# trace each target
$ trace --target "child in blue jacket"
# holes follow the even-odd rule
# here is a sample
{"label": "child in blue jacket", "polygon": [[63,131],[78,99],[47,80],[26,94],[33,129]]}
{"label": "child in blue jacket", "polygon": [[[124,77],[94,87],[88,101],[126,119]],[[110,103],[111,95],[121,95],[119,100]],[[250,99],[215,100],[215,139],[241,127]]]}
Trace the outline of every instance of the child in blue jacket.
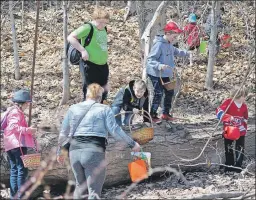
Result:
{"label": "child in blue jacket", "polygon": [[[164,29],[165,34],[161,36],[156,36],[154,43],[147,59],[147,63],[146,67],[147,71],[147,74],[151,81],[154,89],[154,93],[153,100],[150,112],[152,119],[155,123],[161,123],[161,119],[171,121],[173,116],[169,113],[171,108],[172,99],[174,94],[174,90],[166,90],[162,84],[160,78],[160,70],[161,72],[161,76],[164,82],[169,82],[169,78],[173,76],[173,71],[175,67],[174,60],[174,56],[184,57],[189,55],[188,51],[183,51],[173,46],[173,45],[177,40],[179,34],[183,32],[178,26],[175,22],[169,22]],[[162,97],[164,92],[165,94],[163,112],[160,120],[157,115],[157,110],[161,102]]]}

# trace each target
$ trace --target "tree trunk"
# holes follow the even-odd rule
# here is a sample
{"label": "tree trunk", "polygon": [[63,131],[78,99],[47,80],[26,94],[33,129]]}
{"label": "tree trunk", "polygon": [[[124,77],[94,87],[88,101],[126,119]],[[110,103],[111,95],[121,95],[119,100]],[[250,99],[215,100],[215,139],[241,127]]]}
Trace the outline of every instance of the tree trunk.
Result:
{"label": "tree trunk", "polygon": [[12,33],[13,48],[14,52],[14,59],[15,75],[15,79],[18,80],[21,78],[19,64],[18,47],[16,38],[16,34],[15,23],[13,12],[13,1],[9,1],[9,7],[10,17]]}
{"label": "tree trunk", "polygon": [[96,0],[95,3],[97,8],[98,7],[100,6],[100,1]]}
{"label": "tree trunk", "polygon": [[127,4],[127,6],[125,8],[124,21],[126,21],[129,15],[133,15],[136,11],[136,2],[132,1],[128,1]]}
{"label": "tree trunk", "polygon": [[216,16],[219,9],[219,1],[212,1],[212,10],[211,27],[211,31],[209,45],[209,51],[208,64],[206,78],[205,87],[208,89],[212,88],[213,84],[213,70],[215,62],[216,54],[216,47],[217,29]]}
{"label": "tree trunk", "polygon": [[22,34],[24,31],[24,0],[22,0],[22,15],[21,13],[22,17],[22,21],[21,24]]}
{"label": "tree trunk", "polygon": [[[215,136],[211,141],[200,158],[192,162],[182,162],[175,155],[183,158],[190,159],[197,157],[201,151],[209,137],[209,135],[214,128],[215,121],[207,121],[208,124],[189,123],[183,124],[183,129],[179,128],[179,131],[177,124],[172,126],[176,126],[176,132],[170,131],[170,129],[166,128],[164,123],[160,126],[155,125],[154,135],[154,139],[147,144],[142,146],[144,152],[151,152],[151,167],[154,168],[169,165],[178,169],[177,164],[191,165],[201,163],[224,163],[224,142],[221,135]],[[107,170],[107,174],[105,182],[105,186],[110,186],[130,181],[128,169],[128,163],[132,161],[132,158],[130,154],[131,150],[128,148],[121,150],[117,149],[115,141],[112,137],[109,137],[106,154],[106,158],[108,163]],[[56,147],[59,132],[57,127],[52,127],[46,132],[39,131],[38,138],[42,151],[42,160],[49,156],[48,153],[52,147]],[[73,178],[72,171],[66,167],[56,163],[52,170],[51,169],[45,178],[46,184],[51,184],[58,183],[65,180],[69,177]],[[248,132],[246,136],[245,147],[245,154],[255,158],[255,128],[254,119],[248,120]],[[4,158],[5,153],[1,150],[1,179],[2,183],[8,184],[9,180],[9,167],[7,162]],[[201,169],[207,169],[208,165],[188,166],[179,165],[182,171],[189,171]],[[217,134],[221,134],[221,130],[215,133]],[[30,175],[33,173],[30,169]],[[41,123],[45,125],[45,121]]]}
{"label": "tree trunk", "polygon": [[67,103],[68,99],[69,101],[70,95],[70,88],[69,73],[69,69],[67,55],[67,31],[68,33],[67,26],[67,8],[66,1],[63,1],[63,18],[64,16],[63,25],[63,33],[64,45],[63,58],[62,62],[63,70],[63,94],[62,99],[60,104],[62,105],[66,103]]}
{"label": "tree trunk", "polygon": [[[162,2],[160,1],[136,1],[136,5],[139,21],[140,34],[140,38],[141,38],[146,28],[152,19],[158,7]],[[147,40],[147,44],[145,40],[141,41],[142,57],[143,69],[143,73],[142,76],[144,80],[146,76],[146,70],[145,65],[146,59],[150,50],[154,37],[158,34],[162,34],[162,30],[165,24],[166,20],[165,10],[165,6],[162,10],[161,15],[159,15],[159,16],[151,29],[151,30],[146,37],[150,37],[150,40]]]}

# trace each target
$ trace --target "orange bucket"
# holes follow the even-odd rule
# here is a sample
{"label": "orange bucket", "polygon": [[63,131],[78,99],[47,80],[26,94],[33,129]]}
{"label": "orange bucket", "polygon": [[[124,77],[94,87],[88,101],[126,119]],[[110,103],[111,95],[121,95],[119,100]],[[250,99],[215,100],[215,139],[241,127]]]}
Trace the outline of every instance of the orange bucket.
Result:
{"label": "orange bucket", "polygon": [[233,140],[238,140],[240,137],[240,131],[238,127],[230,126],[226,126],[224,132],[225,130],[224,135],[224,136],[226,139]]}
{"label": "orange bucket", "polygon": [[148,178],[147,165],[145,161],[140,159],[138,159],[128,164],[128,166],[130,177],[132,181],[133,182],[137,182],[142,180]]}

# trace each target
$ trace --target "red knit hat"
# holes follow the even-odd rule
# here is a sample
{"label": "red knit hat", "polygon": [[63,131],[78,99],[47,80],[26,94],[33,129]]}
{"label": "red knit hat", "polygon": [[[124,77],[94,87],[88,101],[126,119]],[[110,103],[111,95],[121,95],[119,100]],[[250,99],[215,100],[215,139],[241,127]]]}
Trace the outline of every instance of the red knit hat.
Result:
{"label": "red knit hat", "polygon": [[169,22],[169,24],[168,22],[164,28],[165,33],[166,32],[170,32],[171,31],[177,33],[182,33],[183,32],[178,26],[175,22]]}

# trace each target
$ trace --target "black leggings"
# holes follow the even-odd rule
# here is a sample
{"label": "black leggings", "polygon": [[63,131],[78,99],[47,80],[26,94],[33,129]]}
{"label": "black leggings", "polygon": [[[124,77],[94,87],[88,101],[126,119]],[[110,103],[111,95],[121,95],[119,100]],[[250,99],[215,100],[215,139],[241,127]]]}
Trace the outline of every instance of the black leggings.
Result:
{"label": "black leggings", "polygon": [[[226,160],[225,165],[235,166],[237,167],[241,167],[242,165],[243,160],[244,156],[244,148],[245,136],[240,136],[240,138],[239,139],[235,141],[235,159],[234,161],[234,157],[232,145],[234,141],[233,140],[229,140],[225,138],[224,137],[225,153]],[[229,169],[228,167],[225,169]]]}
{"label": "black leggings", "polygon": [[[86,98],[87,86],[92,83],[97,83],[101,86],[105,86],[108,82],[109,72],[109,68],[107,63],[104,65],[98,65],[88,61],[87,61],[83,63],[84,65],[84,69],[85,79],[83,87],[84,99]],[[108,92],[104,92],[102,97],[102,101],[105,100],[106,100]]]}

